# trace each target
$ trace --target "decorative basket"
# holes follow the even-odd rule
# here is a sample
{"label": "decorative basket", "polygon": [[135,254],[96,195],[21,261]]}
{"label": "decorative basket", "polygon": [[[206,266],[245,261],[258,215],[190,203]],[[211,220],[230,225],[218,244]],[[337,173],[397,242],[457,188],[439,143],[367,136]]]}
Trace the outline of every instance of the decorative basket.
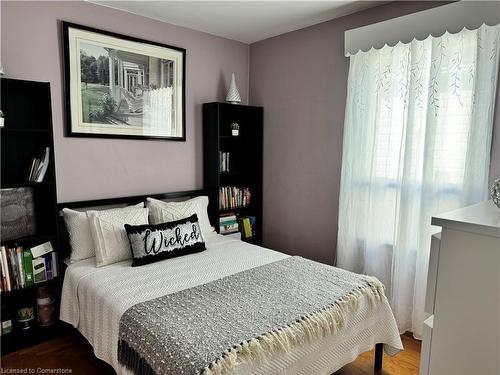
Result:
{"label": "decorative basket", "polygon": [[7,241],[27,236],[35,235],[36,231],[34,212],[34,207],[33,188],[29,187],[21,187],[23,188],[0,189],[1,227],[1,241]]}

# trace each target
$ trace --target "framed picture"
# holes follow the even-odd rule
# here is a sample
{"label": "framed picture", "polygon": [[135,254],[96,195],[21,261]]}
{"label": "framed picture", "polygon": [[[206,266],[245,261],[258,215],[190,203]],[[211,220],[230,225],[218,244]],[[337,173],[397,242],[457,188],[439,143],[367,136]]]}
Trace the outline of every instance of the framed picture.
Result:
{"label": "framed picture", "polygon": [[66,135],[76,137],[101,137],[116,138],[157,139],[185,141],[185,66],[186,50],[179,48],[70,23],[62,22],[63,27],[67,126]]}

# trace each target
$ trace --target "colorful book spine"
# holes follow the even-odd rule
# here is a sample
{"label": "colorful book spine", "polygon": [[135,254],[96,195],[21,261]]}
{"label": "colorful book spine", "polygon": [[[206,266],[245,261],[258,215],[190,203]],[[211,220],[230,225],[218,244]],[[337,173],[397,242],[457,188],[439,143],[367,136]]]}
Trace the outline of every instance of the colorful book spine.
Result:
{"label": "colorful book spine", "polygon": [[52,255],[50,252],[49,254],[45,254],[43,257],[45,261],[46,272],[47,276],[47,280],[49,280],[53,279],[52,260]]}
{"label": "colorful book spine", "polygon": [[228,152],[224,152],[220,151],[219,154],[219,168],[220,172],[229,172],[230,170],[230,153]]}
{"label": "colorful book spine", "polygon": [[24,265],[23,252],[23,248],[21,247],[17,247],[16,250],[16,254],[17,258],[16,260],[19,274],[18,275],[19,280],[18,280],[20,289],[25,287],[25,278]]}
{"label": "colorful book spine", "polygon": [[251,196],[250,189],[246,187],[221,187],[219,191],[219,208],[223,210],[231,209],[250,206]]}
{"label": "colorful book spine", "polygon": [[15,252],[15,249],[8,249],[9,256],[8,261],[9,265],[9,269],[11,276],[12,290],[17,289],[19,289],[18,281],[19,279],[17,263],[17,256]]}
{"label": "colorful book spine", "polygon": [[10,291],[11,289],[9,272],[7,260],[7,254],[5,246],[2,246],[0,252],[1,269],[2,273],[2,280],[3,290],[6,291]]}
{"label": "colorful book spine", "polygon": [[26,286],[30,286],[34,284],[32,262],[32,256],[30,250],[28,249],[23,252],[23,264],[24,268],[25,284]]}
{"label": "colorful book spine", "polygon": [[59,271],[58,264],[57,256],[56,252],[52,252],[51,254],[52,260],[52,270],[53,276],[54,278],[58,276],[59,275]]}
{"label": "colorful book spine", "polygon": [[248,239],[254,237],[256,234],[256,217],[254,216],[245,216],[240,219],[241,224],[242,228],[242,232],[243,238]]}

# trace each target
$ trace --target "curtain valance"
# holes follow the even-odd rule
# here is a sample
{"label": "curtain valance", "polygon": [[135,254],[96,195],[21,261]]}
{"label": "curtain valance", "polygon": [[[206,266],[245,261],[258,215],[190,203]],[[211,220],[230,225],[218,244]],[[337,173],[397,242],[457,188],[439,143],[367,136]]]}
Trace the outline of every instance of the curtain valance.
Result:
{"label": "curtain valance", "polygon": [[476,30],[484,24],[492,26],[500,24],[500,1],[461,1],[408,15],[350,30],[345,31],[345,55],[350,56],[362,51],[367,51],[371,49],[379,49],[385,46],[393,46],[399,43],[410,43],[415,39],[421,41],[431,36],[438,37],[446,33],[455,34],[465,29]]}

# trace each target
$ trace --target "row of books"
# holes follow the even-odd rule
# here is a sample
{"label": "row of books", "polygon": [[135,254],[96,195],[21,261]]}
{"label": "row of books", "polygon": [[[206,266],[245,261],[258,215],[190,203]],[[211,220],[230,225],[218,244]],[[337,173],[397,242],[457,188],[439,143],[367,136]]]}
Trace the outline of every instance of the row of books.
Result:
{"label": "row of books", "polygon": [[219,154],[219,168],[220,172],[228,172],[231,170],[229,169],[230,153],[228,152],[224,152],[220,151]]}
{"label": "row of books", "polygon": [[20,246],[12,247],[1,246],[0,251],[1,287],[2,292],[20,289],[55,278],[59,273],[57,255],[53,250],[52,246],[49,242],[29,249]]}
{"label": "row of books", "polygon": [[250,189],[245,187],[233,187],[229,186],[227,187],[221,187],[219,191],[219,209],[224,210],[250,206],[251,200],[251,196]]}
{"label": "row of books", "polygon": [[241,232],[243,239],[250,239],[256,235],[256,216],[243,216],[239,217],[233,213],[230,213],[219,216],[219,233],[225,235],[234,233]]}
{"label": "row of books", "polygon": [[219,224],[220,228],[219,233],[224,235],[227,234],[235,233],[239,231],[239,227],[236,215],[233,213],[232,213],[225,215],[221,215],[219,219]]}
{"label": "row of books", "polygon": [[44,178],[48,168],[50,155],[50,147],[46,147],[44,151],[42,151],[42,155],[38,158],[33,158],[31,162],[29,171],[27,179],[30,182],[42,182]]}

